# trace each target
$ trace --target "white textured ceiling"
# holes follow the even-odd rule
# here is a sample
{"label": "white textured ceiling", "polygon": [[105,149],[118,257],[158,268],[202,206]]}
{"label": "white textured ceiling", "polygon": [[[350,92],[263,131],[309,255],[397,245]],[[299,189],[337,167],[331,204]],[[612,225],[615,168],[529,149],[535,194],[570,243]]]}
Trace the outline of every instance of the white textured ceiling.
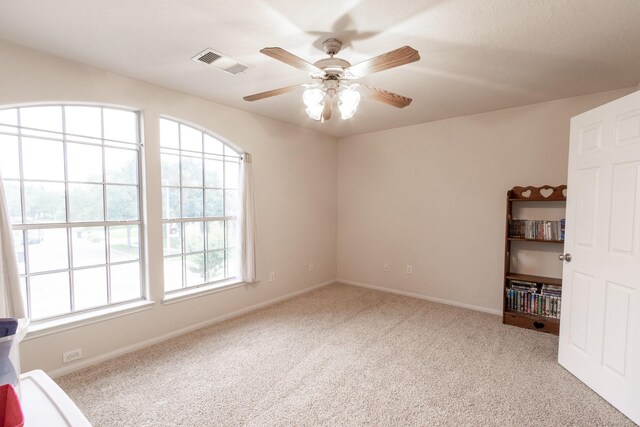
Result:
{"label": "white textured ceiling", "polygon": [[[635,85],[640,81],[640,0],[327,0],[315,2],[292,0],[0,0],[0,39],[8,41],[255,113],[336,136],[351,135]],[[354,118],[344,121],[335,116],[323,125],[307,118],[299,92],[250,103],[243,101],[242,96],[290,85],[311,82],[306,73],[258,53],[265,46],[279,46],[313,63],[326,55],[320,50],[322,40],[329,37],[341,38],[345,46],[338,56],[355,63],[408,44],[420,52],[421,61],[368,76],[361,82],[413,98],[413,103],[403,110],[364,98]],[[206,48],[212,48],[251,66],[246,72],[234,76],[192,61],[192,57]]]}

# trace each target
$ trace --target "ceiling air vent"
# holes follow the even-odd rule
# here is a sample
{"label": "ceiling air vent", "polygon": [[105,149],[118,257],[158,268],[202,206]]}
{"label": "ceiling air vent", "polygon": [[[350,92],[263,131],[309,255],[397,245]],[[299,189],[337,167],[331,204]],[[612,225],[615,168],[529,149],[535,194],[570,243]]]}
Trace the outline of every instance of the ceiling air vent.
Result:
{"label": "ceiling air vent", "polygon": [[210,64],[221,57],[221,55],[219,55],[211,51],[209,51],[204,54],[200,56],[197,56],[196,59],[201,62],[203,62],[207,64]]}
{"label": "ceiling air vent", "polygon": [[206,49],[192,58],[192,60],[206,64],[213,68],[214,68],[233,74],[237,74],[246,70],[248,67],[240,63],[236,60],[211,49]]}

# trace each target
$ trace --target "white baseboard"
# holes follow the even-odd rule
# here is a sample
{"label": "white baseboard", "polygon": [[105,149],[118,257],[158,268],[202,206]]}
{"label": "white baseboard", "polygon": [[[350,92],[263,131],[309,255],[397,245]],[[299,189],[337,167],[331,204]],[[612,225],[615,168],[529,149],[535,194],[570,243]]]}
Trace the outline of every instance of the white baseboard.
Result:
{"label": "white baseboard", "polygon": [[502,315],[502,311],[460,302],[439,298],[433,297],[417,293],[406,291],[393,289],[375,285],[337,278],[335,283],[341,283],[354,286],[376,290],[411,297],[448,305],[464,308],[496,315]]}
{"label": "white baseboard", "polygon": [[85,368],[146,347],[157,344],[175,337],[206,327],[210,325],[230,319],[298,296],[322,287],[336,282],[335,279],[303,289],[229,313],[201,322],[158,336],[93,357],[75,363],[71,366],[66,366],[46,372],[52,378],[56,378]]}

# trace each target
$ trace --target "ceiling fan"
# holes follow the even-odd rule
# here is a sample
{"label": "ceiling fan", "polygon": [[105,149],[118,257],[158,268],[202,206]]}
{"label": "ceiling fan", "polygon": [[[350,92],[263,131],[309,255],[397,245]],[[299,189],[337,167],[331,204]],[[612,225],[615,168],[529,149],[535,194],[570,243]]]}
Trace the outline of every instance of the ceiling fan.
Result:
{"label": "ceiling fan", "polygon": [[244,101],[254,101],[291,92],[304,87],[303,100],[306,106],[306,112],[311,118],[323,122],[330,119],[335,103],[344,119],[348,119],[355,113],[360,100],[360,93],[357,89],[361,89],[364,95],[375,100],[400,108],[407,107],[413,100],[385,90],[350,82],[370,74],[410,63],[420,59],[419,52],[408,46],[399,48],[354,65],[343,59],[335,57],[342,47],[342,42],[334,38],[329,38],[323,42],[324,51],[330,56],[312,64],[279,47],[268,47],[259,51],[264,54],[299,69],[309,72],[312,79],[317,80],[315,84],[302,84],[284,87],[243,97]]}

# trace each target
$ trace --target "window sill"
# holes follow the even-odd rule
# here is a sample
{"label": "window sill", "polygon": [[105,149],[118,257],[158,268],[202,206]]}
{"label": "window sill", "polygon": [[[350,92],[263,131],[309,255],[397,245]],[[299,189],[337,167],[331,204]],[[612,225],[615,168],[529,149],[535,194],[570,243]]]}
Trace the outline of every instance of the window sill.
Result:
{"label": "window sill", "polygon": [[147,310],[151,308],[155,303],[154,301],[142,300],[129,303],[78,314],[62,318],[29,325],[28,331],[24,341],[80,327]]}
{"label": "window sill", "polygon": [[211,294],[228,290],[246,285],[240,278],[236,277],[220,282],[214,284],[204,285],[197,287],[174,292],[166,296],[162,301],[163,306]]}

